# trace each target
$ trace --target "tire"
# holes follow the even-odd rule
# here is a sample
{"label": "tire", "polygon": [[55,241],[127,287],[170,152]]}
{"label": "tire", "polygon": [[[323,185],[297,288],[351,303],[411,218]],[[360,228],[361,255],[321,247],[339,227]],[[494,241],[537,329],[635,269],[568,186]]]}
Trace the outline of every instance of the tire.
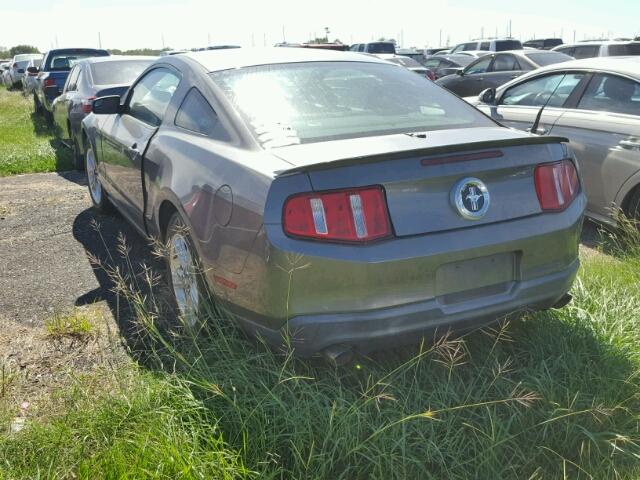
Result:
{"label": "tire", "polygon": [[204,280],[200,261],[189,231],[179,213],[175,212],[169,220],[165,236],[167,248],[166,262],[167,280],[170,287],[177,310],[187,328],[193,328],[198,324],[198,320],[207,297],[206,283]]}
{"label": "tire", "polygon": [[640,186],[636,186],[632,194],[626,209],[626,215],[631,219],[637,221],[635,222],[640,222]]}
{"label": "tire", "polygon": [[85,162],[86,160],[78,144],[77,140],[72,138],[71,143],[72,158],[74,163],[74,166],[77,171],[85,171]]}
{"label": "tire", "polygon": [[34,94],[33,98],[34,104],[34,112],[38,114],[41,114],[42,112],[42,106],[37,97],[38,96]]}
{"label": "tire", "polygon": [[110,213],[114,210],[109,200],[105,191],[100,182],[97,170],[97,164],[92,146],[89,146],[85,154],[85,168],[89,192],[92,203],[95,209],[99,212],[105,214]]}

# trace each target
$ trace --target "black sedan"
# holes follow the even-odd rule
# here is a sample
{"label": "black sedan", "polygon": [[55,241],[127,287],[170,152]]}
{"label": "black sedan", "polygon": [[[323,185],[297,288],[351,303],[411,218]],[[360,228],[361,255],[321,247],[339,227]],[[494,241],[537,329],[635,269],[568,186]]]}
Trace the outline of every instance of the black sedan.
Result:
{"label": "black sedan", "polygon": [[84,156],[84,140],[81,136],[81,123],[85,116],[92,112],[92,101],[97,97],[109,95],[121,95],[126,92],[130,85],[148,65],[154,61],[156,57],[134,56],[110,56],[106,57],[95,57],[82,60],[73,65],[60,96],[55,99],[52,105],[52,111],[56,134],[73,149],[75,167],[79,170],[83,168]]}
{"label": "black sedan", "polygon": [[437,55],[427,58],[422,64],[433,73],[436,80],[443,77],[450,75],[462,70],[480,57],[490,53],[488,52],[464,52],[456,54]]}
{"label": "black sedan", "polygon": [[556,52],[540,50],[517,50],[490,54],[480,58],[455,74],[439,79],[436,83],[446,88],[461,97],[476,95],[488,88],[496,88],[527,72],[543,66],[573,60],[570,56]]}

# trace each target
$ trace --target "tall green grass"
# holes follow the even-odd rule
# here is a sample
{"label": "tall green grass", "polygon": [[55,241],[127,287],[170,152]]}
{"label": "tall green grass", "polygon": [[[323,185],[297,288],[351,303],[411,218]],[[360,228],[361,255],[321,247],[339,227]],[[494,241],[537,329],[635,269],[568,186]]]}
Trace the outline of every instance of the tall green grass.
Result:
{"label": "tall green grass", "polygon": [[33,113],[33,102],[31,97],[26,98],[18,91],[14,90],[10,91],[0,85],[0,177],[14,174],[71,170],[73,165],[70,151],[54,138],[53,130],[46,122],[43,116]]}
{"label": "tall green grass", "polygon": [[[297,360],[289,354],[279,354],[243,336],[226,316],[209,307],[198,328],[187,328],[174,321],[167,324],[163,299],[138,284],[145,276],[133,277],[106,265],[118,291],[132,303],[140,329],[144,372],[135,375],[127,388],[79,399],[70,393],[69,414],[0,440],[0,465],[5,466],[7,478],[68,478],[72,472],[80,478],[220,478],[231,477],[324,479],[560,478],[633,479],[640,477],[640,248],[627,238],[608,242],[613,255],[587,255],[573,291],[575,301],[563,309],[539,313],[463,336],[360,359],[346,367],[333,368],[321,362]],[[154,284],[157,277],[146,271],[146,281]],[[126,244],[118,249],[126,257]]]}

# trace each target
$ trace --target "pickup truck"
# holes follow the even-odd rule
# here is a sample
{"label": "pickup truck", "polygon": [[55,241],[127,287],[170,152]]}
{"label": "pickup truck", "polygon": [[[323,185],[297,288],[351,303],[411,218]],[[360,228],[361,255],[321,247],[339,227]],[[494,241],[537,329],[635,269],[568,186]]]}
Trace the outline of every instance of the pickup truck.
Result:
{"label": "pickup truck", "polygon": [[43,113],[45,117],[48,121],[52,121],[52,105],[53,101],[62,91],[70,71],[74,64],[79,60],[86,58],[108,56],[110,55],[108,51],[100,49],[80,48],[69,48],[65,49],[56,49],[48,51],[44,57],[41,68],[37,71],[36,84],[34,90],[34,108],[37,113]]}

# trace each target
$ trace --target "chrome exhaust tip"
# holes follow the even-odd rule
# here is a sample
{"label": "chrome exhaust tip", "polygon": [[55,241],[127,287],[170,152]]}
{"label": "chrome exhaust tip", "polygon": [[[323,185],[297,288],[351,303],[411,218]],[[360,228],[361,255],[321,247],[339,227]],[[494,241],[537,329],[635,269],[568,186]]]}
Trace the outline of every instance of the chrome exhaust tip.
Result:
{"label": "chrome exhaust tip", "polygon": [[565,306],[571,302],[573,298],[571,294],[567,293],[557,301],[552,307],[552,308],[559,309]]}
{"label": "chrome exhaust tip", "polygon": [[338,344],[336,345],[332,345],[323,350],[322,354],[326,361],[335,367],[343,366],[349,364],[353,360],[355,355],[353,349],[347,345]]}

